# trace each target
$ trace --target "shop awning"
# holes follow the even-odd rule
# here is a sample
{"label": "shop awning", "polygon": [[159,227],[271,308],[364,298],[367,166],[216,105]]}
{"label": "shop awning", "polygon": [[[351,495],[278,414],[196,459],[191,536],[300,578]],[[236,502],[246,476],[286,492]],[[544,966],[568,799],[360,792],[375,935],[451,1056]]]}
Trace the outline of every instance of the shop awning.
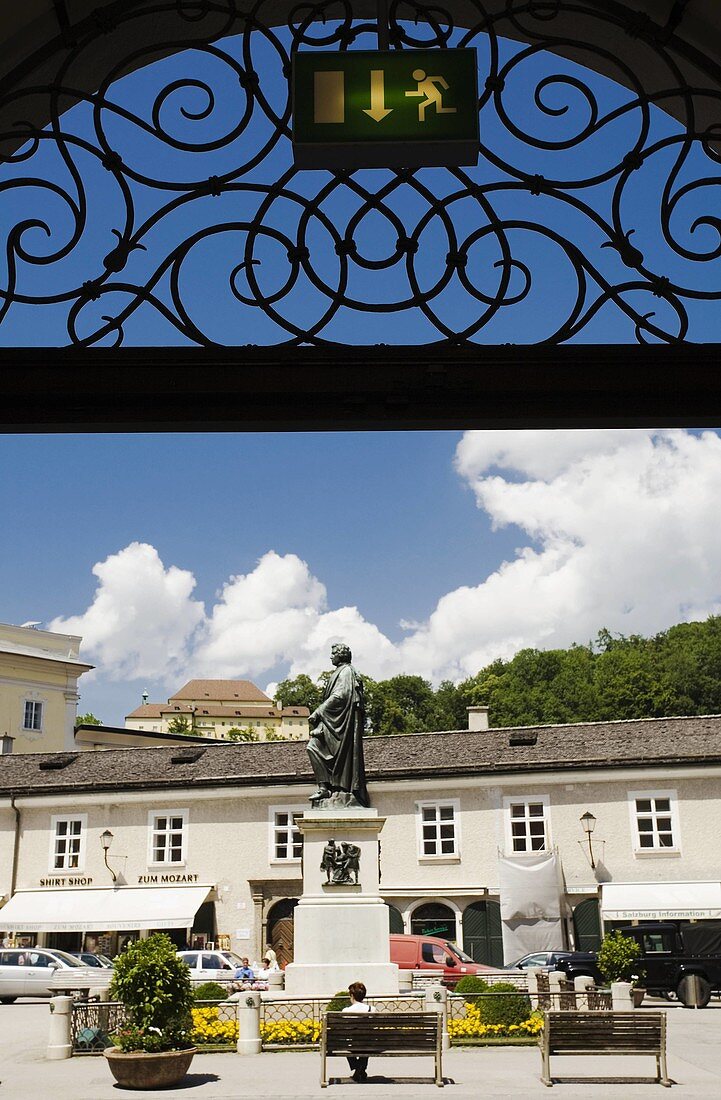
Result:
{"label": "shop awning", "polygon": [[123,931],[147,929],[191,928],[197,911],[213,889],[212,884],[211,885],[170,886],[63,889],[42,889],[18,891],[0,911],[0,928],[10,932]]}
{"label": "shop awning", "polygon": [[651,920],[708,919],[721,918],[721,882],[656,882],[652,883],[606,883],[601,886],[601,916],[604,921],[623,920]]}

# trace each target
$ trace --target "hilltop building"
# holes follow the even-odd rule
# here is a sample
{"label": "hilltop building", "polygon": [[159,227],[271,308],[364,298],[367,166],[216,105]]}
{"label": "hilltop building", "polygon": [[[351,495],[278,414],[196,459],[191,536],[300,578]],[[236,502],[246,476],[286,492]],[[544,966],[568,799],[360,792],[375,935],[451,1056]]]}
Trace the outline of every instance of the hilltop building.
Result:
{"label": "hilltop building", "polygon": [[308,708],[299,706],[279,707],[250,680],[193,679],[189,681],[165,703],[144,703],[125,717],[125,729],[162,734],[185,732],[193,736],[220,740],[239,739],[231,731],[243,731],[247,740],[296,740],[307,739],[309,735]]}

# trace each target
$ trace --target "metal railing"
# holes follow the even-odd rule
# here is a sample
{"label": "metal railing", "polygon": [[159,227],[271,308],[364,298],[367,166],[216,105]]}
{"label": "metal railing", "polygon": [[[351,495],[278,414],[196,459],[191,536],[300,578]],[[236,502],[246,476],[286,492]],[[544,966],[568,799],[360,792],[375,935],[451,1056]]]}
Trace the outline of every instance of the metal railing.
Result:
{"label": "metal railing", "polygon": [[100,1054],[105,1047],[112,1045],[112,1037],[128,1020],[128,1009],[119,1002],[82,1001],[77,999],[72,1005],[71,1020],[71,1038],[73,1054]]}
{"label": "metal railing", "polygon": [[[260,1030],[263,1049],[277,1049],[284,1046],[301,1047],[313,1047],[318,1046],[323,1015],[334,1002],[338,1003],[336,998],[281,998],[261,1001],[260,1010]],[[393,996],[370,996],[366,999],[378,1012],[417,1012],[425,1010],[425,999],[422,993]]]}
{"label": "metal railing", "polygon": [[[113,1037],[130,1020],[127,1008],[119,1002],[101,1002],[75,1001],[72,1006],[71,1025],[71,1038],[73,1054],[101,1054],[103,1049],[111,1045]],[[209,1046],[235,1049],[238,1037],[237,1006],[235,1002],[196,1001],[191,1009],[193,1021],[192,1040],[197,1047]]]}
{"label": "metal railing", "polygon": [[196,1001],[192,1009],[193,1026],[192,1041],[199,1048],[207,1047],[235,1049],[238,1037],[237,1003],[233,1001]]}

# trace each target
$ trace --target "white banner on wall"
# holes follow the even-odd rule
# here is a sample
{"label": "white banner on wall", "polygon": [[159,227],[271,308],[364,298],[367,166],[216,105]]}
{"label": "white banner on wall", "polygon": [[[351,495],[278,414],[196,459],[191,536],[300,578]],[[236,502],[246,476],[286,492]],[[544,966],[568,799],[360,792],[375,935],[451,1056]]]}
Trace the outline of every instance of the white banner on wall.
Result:
{"label": "white banner on wall", "polygon": [[504,960],[506,964],[534,951],[563,950],[563,941],[560,866],[554,851],[531,856],[512,859],[499,855],[500,896]]}

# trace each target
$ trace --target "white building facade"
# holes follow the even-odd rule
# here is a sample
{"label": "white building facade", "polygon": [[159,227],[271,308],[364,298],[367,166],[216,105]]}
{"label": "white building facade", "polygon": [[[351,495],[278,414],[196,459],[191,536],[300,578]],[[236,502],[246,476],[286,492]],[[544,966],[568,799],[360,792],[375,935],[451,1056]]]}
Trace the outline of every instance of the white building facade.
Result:
{"label": "white building facade", "polygon": [[[386,821],[381,836],[381,887],[392,931],[420,932],[454,940],[478,961],[500,965],[516,946],[598,946],[601,919],[609,927],[640,919],[721,920],[721,869],[710,841],[721,824],[721,716],[514,729],[478,730],[366,739],[370,801]],[[127,937],[167,928],[179,944],[216,942],[257,958],[271,941],[284,962],[292,958],[292,914],[301,890],[302,841],[295,824],[313,790],[304,743],[281,742],[130,749],[0,757],[0,892],[8,901],[0,913],[0,931],[22,940],[69,947],[98,946],[114,952]],[[101,838],[113,833],[106,854]],[[590,838],[582,824],[594,819]]]}

